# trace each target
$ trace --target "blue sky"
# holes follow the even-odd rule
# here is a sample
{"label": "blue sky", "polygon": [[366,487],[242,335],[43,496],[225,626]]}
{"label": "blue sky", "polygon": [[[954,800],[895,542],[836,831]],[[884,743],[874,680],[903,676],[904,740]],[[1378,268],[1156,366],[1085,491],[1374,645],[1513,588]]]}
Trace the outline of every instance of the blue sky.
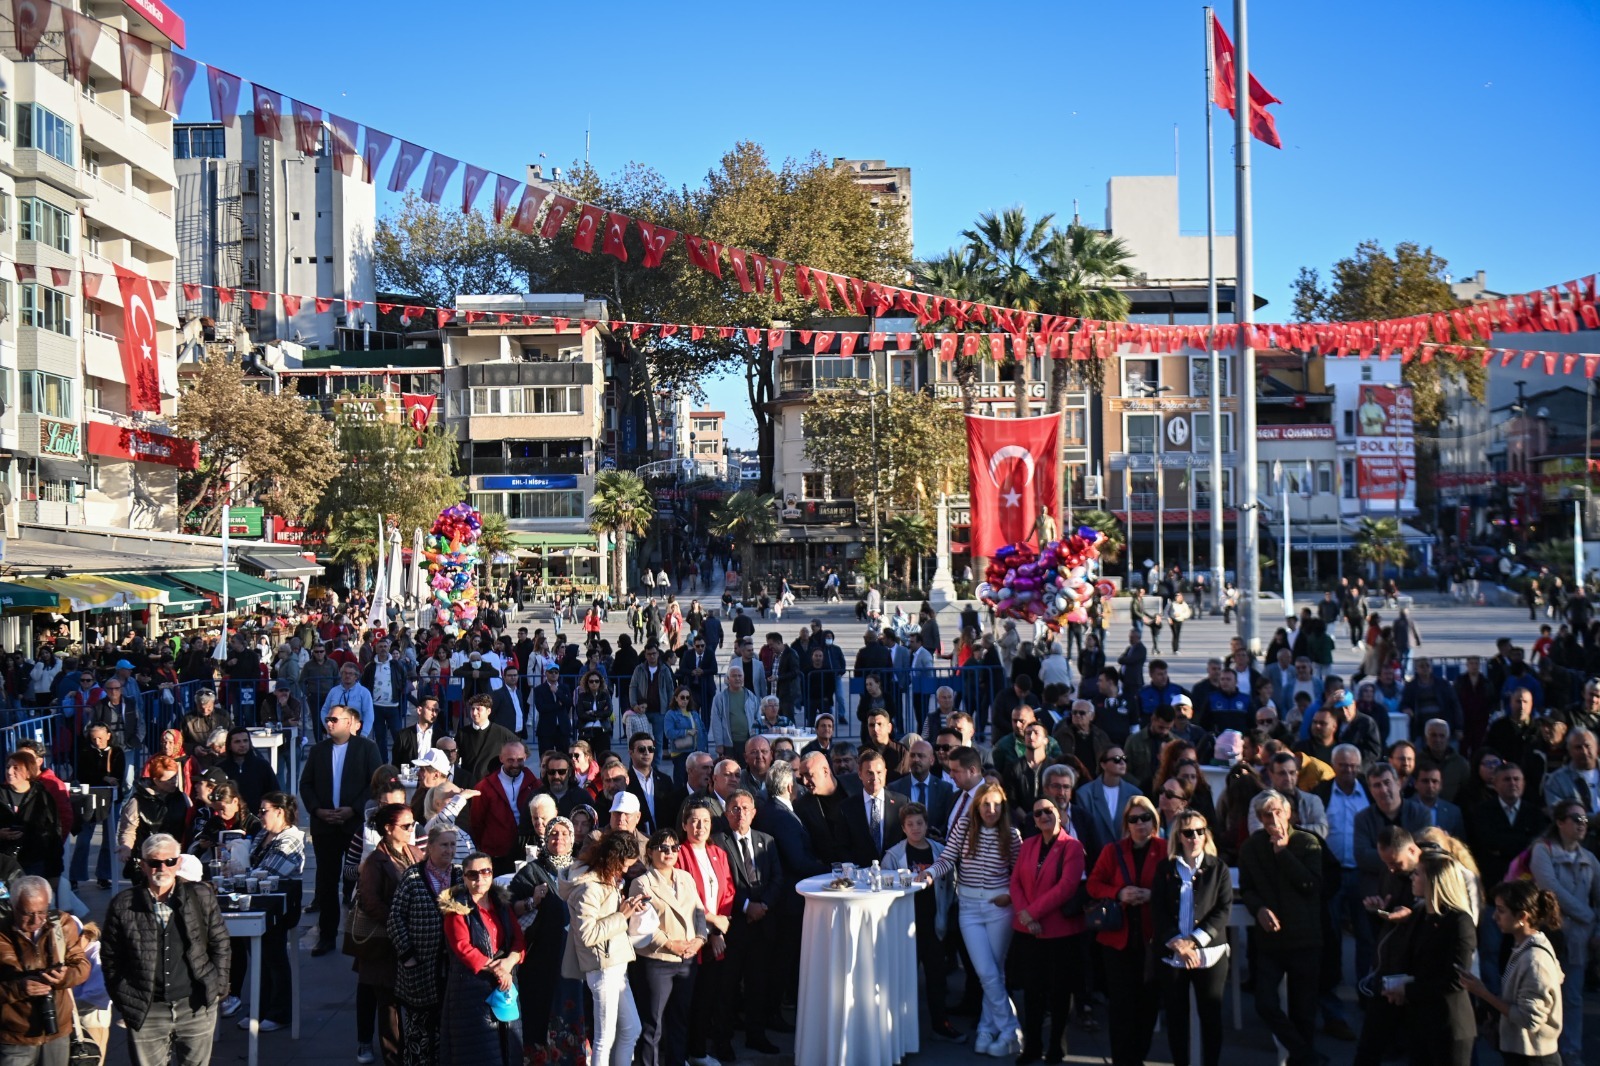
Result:
{"label": "blue sky", "polygon": [[[592,160],[605,173],[634,160],[656,166],[671,182],[695,184],[735,140],[756,139],[777,159],[817,151],[912,166],[917,253],[941,252],[982,211],[1016,204],[1069,218],[1076,198],[1086,223],[1102,222],[1109,176],[1173,173],[1173,125],[1180,127],[1183,227],[1204,230],[1202,6],[1174,1],[865,5],[857,3],[633,3],[567,8],[494,0],[466,3],[279,0],[266,9],[176,2],[189,27],[189,55],[377,128],[516,177],[532,161],[564,166],[583,156],[585,124],[593,127]],[[1256,289],[1271,302],[1261,319],[1287,318],[1290,284],[1301,264],[1324,267],[1365,239],[1431,243],[1459,276],[1484,268],[1492,288],[1510,293],[1600,270],[1600,217],[1594,193],[1600,150],[1587,125],[1599,84],[1600,6],[1587,0],[1257,3],[1251,6],[1252,71],[1284,103],[1274,108],[1285,149],[1255,148]],[[728,406],[735,444],[754,443],[742,381],[711,384],[712,402]],[[1232,229],[1231,120],[1218,115],[1219,227]],[[209,118],[202,84],[191,94],[185,118]],[[1231,4],[1219,10],[1231,33]]]}

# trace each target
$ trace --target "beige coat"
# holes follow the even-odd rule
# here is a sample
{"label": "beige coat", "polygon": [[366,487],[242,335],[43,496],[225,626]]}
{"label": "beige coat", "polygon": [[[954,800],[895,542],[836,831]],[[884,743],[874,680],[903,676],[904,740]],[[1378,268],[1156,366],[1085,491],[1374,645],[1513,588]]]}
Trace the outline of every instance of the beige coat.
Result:
{"label": "beige coat", "polygon": [[1562,971],[1549,942],[1543,933],[1536,933],[1514,952],[1503,975],[1502,997],[1511,1010],[1499,1019],[1499,1051],[1531,1057],[1550,1056],[1556,1054],[1563,1024]]}
{"label": "beige coat", "polygon": [[581,868],[571,879],[559,882],[557,890],[569,907],[570,925],[562,971],[564,978],[581,979],[584,974],[629,963],[636,958],[628,933],[626,917],[619,910],[622,897],[618,886],[600,880],[586,868]]}
{"label": "beige coat", "polygon": [[670,868],[665,871],[651,870],[633,881],[629,889],[629,896],[648,895],[660,921],[659,927],[652,936],[650,947],[639,952],[642,957],[672,963],[685,961],[696,956],[679,956],[666,951],[665,944],[669,941],[699,938],[703,940],[708,936],[705,913],[693,877],[682,869]]}

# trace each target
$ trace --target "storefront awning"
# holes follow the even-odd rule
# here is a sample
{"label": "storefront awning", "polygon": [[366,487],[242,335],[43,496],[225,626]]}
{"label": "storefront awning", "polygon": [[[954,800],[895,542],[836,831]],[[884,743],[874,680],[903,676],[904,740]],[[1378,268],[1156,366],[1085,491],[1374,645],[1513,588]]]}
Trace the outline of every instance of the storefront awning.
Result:
{"label": "storefront awning", "polygon": [[113,575],[117,580],[165,592],[168,598],[164,608],[168,614],[177,615],[199,613],[208,609],[212,603],[209,599],[195,592],[174,579],[158,574],[130,574]]}
{"label": "storefront awning", "polygon": [[156,604],[165,605],[168,599],[167,592],[101,575],[72,575],[58,578],[26,578],[19,580],[18,584],[58,595],[65,609],[73,612],[128,609]]}
{"label": "storefront awning", "polygon": [[756,541],[761,544],[828,543],[841,544],[858,542],[864,540],[861,529],[821,526],[788,525],[778,527],[771,538]]}
{"label": "storefront awning", "polygon": [[58,594],[24,585],[9,583],[0,583],[0,609],[13,613],[33,611],[60,611],[61,598]]}
{"label": "storefront awning", "polygon": [[[298,593],[283,586],[231,570],[227,576],[227,595],[231,606],[247,606],[281,600],[298,598]],[[212,571],[177,572],[171,576],[183,584],[220,598],[223,592],[223,578],[220,572]]]}
{"label": "storefront awning", "polygon": [[319,576],[326,571],[323,566],[306,558],[303,554],[291,548],[252,548],[241,550],[238,556],[238,563],[260,571],[263,577],[269,580],[280,580],[285,578]]}

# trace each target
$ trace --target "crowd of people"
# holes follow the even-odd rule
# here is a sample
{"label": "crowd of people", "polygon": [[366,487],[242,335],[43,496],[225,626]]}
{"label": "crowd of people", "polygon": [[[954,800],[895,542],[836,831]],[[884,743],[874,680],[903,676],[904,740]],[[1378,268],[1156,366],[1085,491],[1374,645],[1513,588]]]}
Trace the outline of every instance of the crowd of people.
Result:
{"label": "crowd of people", "polygon": [[[113,793],[109,810],[68,794],[49,744],[34,740],[7,755],[0,805],[0,869],[14,906],[0,934],[0,1053],[7,1061],[64,1063],[72,1042],[121,1012],[136,1063],[206,1063],[217,1018],[240,1014],[249,943],[229,938],[209,882],[229,853],[281,880],[285,902],[261,941],[261,1030],[288,1024],[292,989],[287,946],[306,910],[315,917],[313,956],[346,955],[356,977],[356,1061],[398,1066],[535,1062],[696,1066],[775,1052],[799,988],[803,880],[850,864],[909,870],[925,888],[913,897],[922,1010],[933,1036],[1018,1062],[1063,1062],[1074,1032],[1108,1031],[1113,1066],[1147,1059],[1158,1017],[1173,1063],[1190,1066],[1192,1001],[1203,1066],[1216,1066],[1228,1044],[1221,1009],[1231,967],[1247,973],[1256,1012],[1297,1066],[1323,1063],[1333,1041],[1350,1041],[1358,1065],[1394,1056],[1466,1066],[1481,1039],[1511,1062],[1577,1064],[1600,900],[1600,680],[1584,681],[1594,634],[1560,628],[1524,651],[1509,638],[1450,678],[1419,652],[1420,632],[1405,611],[1361,620],[1349,677],[1334,672],[1330,633],[1352,596],[1335,593],[1279,630],[1262,662],[1238,644],[1190,680],[1143,647],[1150,613],[1135,611],[1125,648],[1108,662],[1103,629],[1031,636],[969,616],[947,648],[930,609],[899,625],[877,617],[850,662],[820,621],[756,644],[754,621],[739,608],[693,612],[680,630],[573,643],[535,631],[294,633],[269,652],[271,684],[317,732],[294,793],[283,791],[224,696],[197,691],[188,714],[148,738],[84,718],[69,778]],[[102,931],[52,910],[52,884],[87,880],[95,827],[102,835],[96,878],[107,883],[114,860],[134,885],[114,898]],[[308,692],[308,670],[331,684]]]}

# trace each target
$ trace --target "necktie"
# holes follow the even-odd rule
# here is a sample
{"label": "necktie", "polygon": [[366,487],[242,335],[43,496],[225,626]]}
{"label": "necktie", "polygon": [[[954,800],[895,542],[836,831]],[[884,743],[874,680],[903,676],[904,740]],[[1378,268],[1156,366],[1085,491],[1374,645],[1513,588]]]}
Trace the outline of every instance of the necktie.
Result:
{"label": "necktie", "polygon": [[916,783],[917,797],[917,802],[921,804],[925,807],[927,806],[927,782]]}
{"label": "necktie", "polygon": [[882,823],[879,805],[880,801],[878,797],[872,797],[869,805],[870,817],[870,827],[876,851],[881,854],[882,850]]}
{"label": "necktie", "polygon": [[753,884],[759,880],[756,873],[749,837],[740,837],[739,844],[747,880]]}

